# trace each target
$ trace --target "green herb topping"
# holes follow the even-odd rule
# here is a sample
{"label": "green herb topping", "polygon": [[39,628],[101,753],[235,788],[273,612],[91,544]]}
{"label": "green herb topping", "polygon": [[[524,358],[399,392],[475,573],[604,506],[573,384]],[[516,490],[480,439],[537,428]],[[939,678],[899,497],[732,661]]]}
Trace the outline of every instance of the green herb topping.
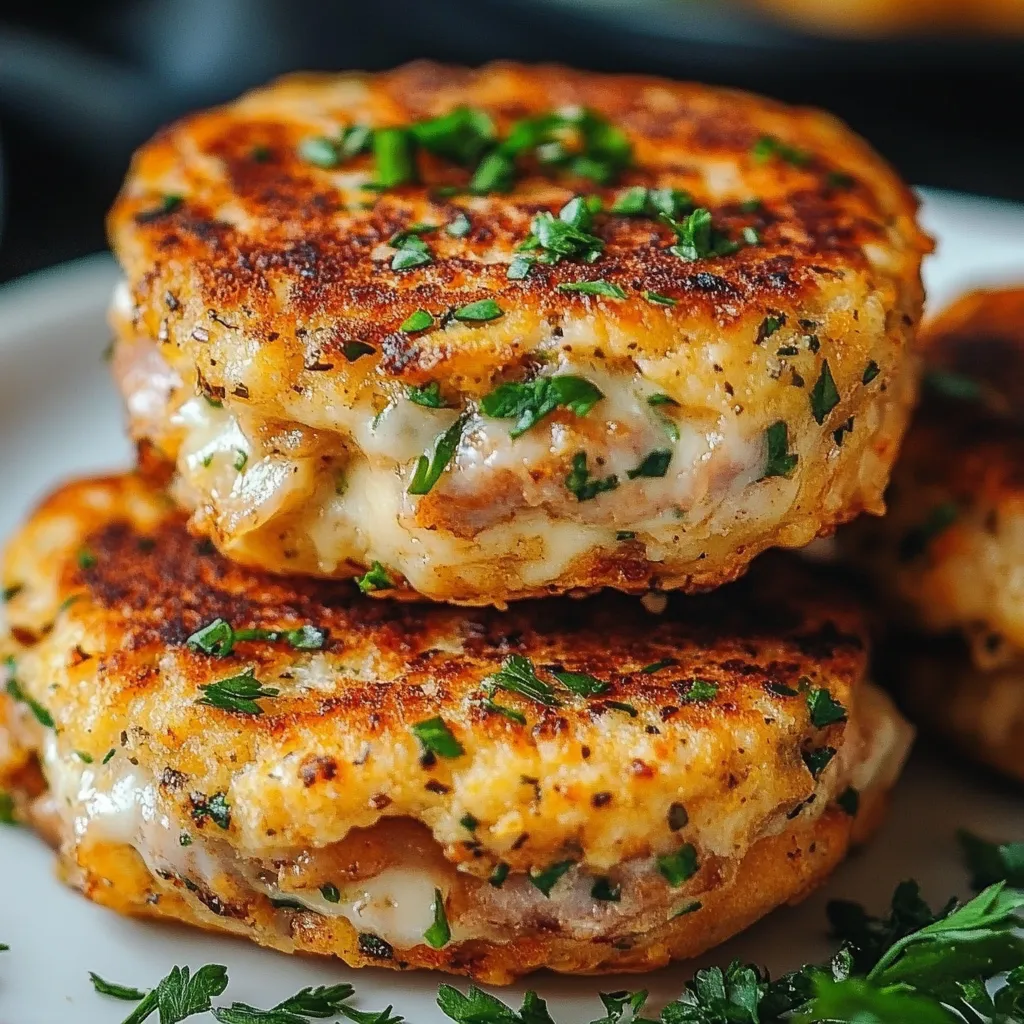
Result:
{"label": "green herb topping", "polygon": [[400,331],[407,333],[419,332],[433,326],[434,322],[433,316],[426,310],[422,309],[418,309],[408,316],[402,323],[399,328]]}
{"label": "green herb topping", "polygon": [[369,571],[357,579],[357,586],[362,593],[391,589],[395,588],[395,583],[383,565],[379,561],[374,560]]}
{"label": "green herb topping", "polygon": [[459,444],[468,416],[464,413],[436,440],[432,454],[429,458],[425,455],[419,455],[412,479],[407,489],[408,493],[414,495],[425,495],[431,491],[454,456]]}
{"label": "green herb topping", "polygon": [[620,286],[602,279],[595,280],[563,283],[557,286],[559,291],[579,293],[617,299],[623,299],[627,297],[624,289]]}
{"label": "green herb topping", "polygon": [[439,889],[435,889],[432,905],[433,922],[424,934],[424,939],[432,948],[439,949],[447,945],[451,938],[451,931],[445,910],[444,897]]}
{"label": "green herb topping", "polygon": [[571,859],[553,864],[539,872],[529,874],[529,881],[548,898],[552,890],[557,882],[575,865]]}
{"label": "green herb topping", "polygon": [[496,301],[492,299],[483,299],[457,308],[452,315],[455,319],[466,323],[489,322],[502,316],[504,312]]}
{"label": "green herb topping", "polygon": [[254,670],[251,666],[242,673],[210,684],[200,685],[199,689],[205,693],[196,703],[218,708],[222,710],[259,716],[264,713],[262,708],[256,701],[260,699],[276,697],[280,692],[277,688],[265,687],[255,678]]}
{"label": "green herb topping", "polygon": [[818,424],[822,425],[829,412],[839,404],[840,397],[827,360],[825,360],[817,380],[810,394],[810,402],[813,417]]}
{"label": "green herb topping", "polygon": [[592,500],[602,493],[616,489],[620,483],[616,474],[612,474],[603,478],[592,478],[587,465],[587,456],[585,452],[580,452],[573,456],[572,468],[565,481],[567,489],[576,496],[578,501]]}
{"label": "green herb topping", "polygon": [[448,726],[441,717],[437,716],[412,725],[411,730],[427,752],[446,758],[456,758],[462,756],[465,752],[464,748],[451,732]]}
{"label": "green herb topping", "polygon": [[807,691],[806,697],[811,723],[815,728],[823,728],[832,724],[845,721],[847,717],[846,710],[841,703],[835,700],[829,690],[824,688],[812,688]]}
{"label": "green herb topping", "polygon": [[539,377],[527,382],[501,384],[480,400],[480,411],[489,418],[512,419],[516,421],[510,430],[510,437],[517,438],[557,408],[564,407],[577,416],[585,416],[604,395],[596,386],[584,378],[572,375],[557,375],[548,377]]}
{"label": "green herb topping", "polygon": [[761,479],[776,477],[788,478],[796,468],[799,458],[797,454],[789,452],[788,429],[787,424],[780,420],[771,425],[765,432],[767,453],[765,466]]}
{"label": "green herb topping", "polygon": [[320,650],[327,646],[328,632],[311,624],[292,629],[276,630],[257,628],[235,630],[225,619],[216,618],[188,637],[185,644],[190,648],[215,657],[226,657],[231,655],[237,642],[260,641],[275,643],[284,642],[297,650]]}
{"label": "green herb topping", "polygon": [[699,865],[696,849],[692,844],[687,843],[681,846],[675,852],[657,857],[657,866],[660,873],[673,889],[679,887],[696,874]]}

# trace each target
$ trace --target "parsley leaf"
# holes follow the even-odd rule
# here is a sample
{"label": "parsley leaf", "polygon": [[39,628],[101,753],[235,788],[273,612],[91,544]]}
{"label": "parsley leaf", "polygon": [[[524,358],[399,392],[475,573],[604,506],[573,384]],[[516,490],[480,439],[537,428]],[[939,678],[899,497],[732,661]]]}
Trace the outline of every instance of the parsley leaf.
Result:
{"label": "parsley leaf", "polygon": [[764,470],[760,479],[779,477],[788,478],[796,468],[799,458],[797,454],[789,452],[788,427],[785,421],[779,420],[768,427],[765,432],[765,437],[767,452]]}
{"label": "parsley leaf", "polygon": [[678,888],[698,871],[698,859],[695,847],[688,843],[681,846],[672,853],[658,857],[656,862],[659,871],[672,888]]}
{"label": "parsley leaf", "polygon": [[557,286],[559,291],[579,293],[617,299],[625,299],[627,296],[625,291],[621,286],[602,279],[594,280],[562,283]]}
{"label": "parsley leaf", "polygon": [[659,478],[665,476],[673,453],[667,449],[656,449],[648,454],[637,467],[627,471],[627,477],[632,480],[640,477]]}
{"label": "parsley leaf", "polygon": [[8,675],[6,686],[6,692],[12,699],[26,705],[39,724],[46,728],[54,728],[55,724],[54,719],[48,709],[23,690],[15,675],[15,662],[13,656],[9,656],[4,662]]}
{"label": "parsley leaf", "polygon": [[378,561],[374,560],[369,571],[355,581],[359,589],[363,593],[380,590],[393,589],[395,584],[385,567]]}
{"label": "parsley leaf", "polygon": [[137,1001],[142,999],[147,995],[147,991],[107,981],[94,972],[89,971],[89,976],[96,992],[127,1001]]}
{"label": "parsley leaf", "polygon": [[682,681],[675,684],[680,693],[680,698],[683,703],[700,703],[714,700],[719,689],[718,684],[710,680],[695,678],[690,680]]}
{"label": "parsley leaf", "polygon": [[444,897],[440,890],[435,888],[432,906],[433,922],[424,934],[424,939],[432,948],[439,949],[444,947],[451,940],[451,932],[444,905]]}
{"label": "parsley leaf", "polygon": [[827,746],[804,752],[802,756],[806,766],[814,779],[817,780],[834,757],[837,752],[835,748]]}
{"label": "parsley leaf", "polygon": [[440,116],[411,125],[410,131],[414,139],[426,150],[449,161],[465,166],[476,164],[496,140],[495,127],[490,117],[482,110],[462,106]]}
{"label": "parsley leaf", "polygon": [[552,890],[557,882],[573,867],[575,862],[568,860],[553,864],[539,872],[528,874],[530,882],[548,898]]}
{"label": "parsley leaf", "polygon": [[490,677],[491,682],[495,688],[520,695],[548,707],[558,707],[562,703],[557,697],[553,686],[538,677],[532,662],[528,658],[514,654],[508,656],[502,663],[501,668]]}
{"label": "parsley leaf", "polygon": [[421,386],[409,385],[406,389],[406,397],[415,404],[428,408],[439,409],[449,407],[441,395],[439,382],[431,381]]}
{"label": "parsley leaf", "polygon": [[775,157],[793,165],[802,167],[810,164],[813,159],[813,155],[807,151],[795,147],[772,135],[763,135],[757,140],[750,153],[757,163],[765,163]]}
{"label": "parsley leaf", "polygon": [[580,452],[573,456],[572,468],[565,481],[567,489],[575,495],[578,501],[592,500],[601,493],[616,489],[620,483],[616,474],[612,474],[604,478],[591,478],[587,463],[587,456],[585,452]]}
{"label": "parsley leaf", "polygon": [[308,624],[294,629],[276,630],[257,628],[236,630],[225,620],[218,617],[187,638],[186,645],[190,648],[215,657],[226,657],[232,654],[236,643],[246,641],[286,642],[296,650],[322,650],[328,642],[328,634],[324,629]]}
{"label": "parsley leaf", "polygon": [[645,300],[653,304],[671,307],[677,305],[679,300],[663,294],[649,290],[645,290],[641,295]]}
{"label": "parsley leaf", "polygon": [[480,400],[480,410],[486,417],[517,420],[509,432],[512,439],[517,438],[557,408],[564,407],[578,416],[585,416],[604,395],[594,384],[582,377],[571,375],[556,375],[548,377],[538,377],[531,381],[501,384]]}
{"label": "parsley leaf", "polygon": [[819,376],[810,394],[810,402],[813,417],[818,424],[822,425],[829,412],[839,404],[840,396],[836,387],[827,359],[823,363]]}
{"label": "parsley leaf", "polygon": [[685,220],[680,222],[663,213],[660,219],[670,227],[677,236],[677,243],[669,247],[669,252],[683,260],[690,262],[706,258],[732,254],[740,248],[739,243],[733,242],[714,228],[711,213],[707,208],[696,208]]}
{"label": "parsley leaf", "polygon": [[280,692],[278,688],[266,687],[255,678],[254,668],[249,667],[242,673],[213,683],[200,685],[199,689],[204,692],[204,696],[197,701],[198,704],[215,707],[225,711],[242,713],[257,716],[264,714],[262,707],[257,703],[257,699],[276,697]]}
{"label": "parsley leaf", "polygon": [[408,494],[425,495],[431,491],[454,456],[459,444],[468,415],[463,414],[436,440],[432,456],[419,455],[412,479],[407,489]]}
{"label": "parsley leaf", "polygon": [[957,831],[957,838],[967,865],[971,872],[971,885],[977,890],[1003,880],[1012,887],[1024,889],[1024,842],[995,843],[987,841],[965,829]]}
{"label": "parsley leaf", "polygon": [[455,319],[466,323],[487,322],[501,317],[504,312],[496,301],[492,299],[484,299],[456,308],[452,315]]}
{"label": "parsley leaf", "polygon": [[412,732],[421,743],[425,751],[447,758],[456,758],[462,756],[465,752],[464,748],[451,732],[448,726],[440,716],[432,718],[414,724],[410,727]]}
{"label": "parsley leaf", "polygon": [[418,309],[409,315],[402,323],[399,327],[399,330],[405,333],[411,333],[421,331],[433,326],[434,322],[434,318],[430,312],[424,309]]}
{"label": "parsley leaf", "polygon": [[380,189],[392,189],[415,181],[417,177],[411,134],[406,128],[379,128],[373,132],[372,145],[376,171],[374,187]]}
{"label": "parsley leaf", "polygon": [[933,369],[924,375],[924,387],[933,394],[945,398],[961,401],[977,401],[981,399],[984,393],[982,385],[976,380],[966,375],[949,371]]}
{"label": "parsley leaf", "polygon": [[847,717],[846,710],[843,705],[834,699],[828,689],[822,688],[812,688],[807,691],[807,703],[812,725],[819,729],[832,724],[845,721]]}
{"label": "parsley leaf", "polygon": [[188,967],[173,967],[170,973],[157,984],[156,988],[148,992],[132,1013],[124,1020],[123,1024],[140,1024],[155,1011],[159,1011],[160,1024],[175,1024],[187,1018],[211,1010],[211,998],[222,994],[228,984],[227,971],[224,966],[211,964],[199,968],[193,977]]}
{"label": "parsley leaf", "polygon": [[593,212],[584,197],[576,196],[561,209],[557,217],[551,211],[542,211],[536,214],[531,223],[531,234],[517,248],[532,255],[522,259],[547,264],[556,264],[567,258],[591,264],[599,258],[604,247],[603,240],[589,231],[593,225]]}
{"label": "parsley leaf", "polygon": [[551,674],[564,686],[574,694],[585,697],[589,697],[603,694],[611,688],[611,684],[599,680],[589,673],[569,672],[554,669]]}

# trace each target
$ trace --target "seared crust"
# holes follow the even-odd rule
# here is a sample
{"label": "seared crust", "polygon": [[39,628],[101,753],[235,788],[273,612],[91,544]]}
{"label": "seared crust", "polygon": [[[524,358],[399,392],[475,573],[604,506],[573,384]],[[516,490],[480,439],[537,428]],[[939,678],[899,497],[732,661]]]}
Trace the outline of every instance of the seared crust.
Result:
{"label": "seared crust", "polygon": [[[344,576],[362,573],[377,557],[427,597],[476,604],[609,585],[629,590],[709,587],[733,578],[766,546],[797,546],[863,511],[876,512],[914,393],[912,335],[921,307],[920,258],[929,245],[914,221],[916,202],[887,165],[833,118],[739,93],[640,77],[607,77],[551,67],[490,66],[475,72],[420,63],[378,76],[296,76],[169,127],[139,152],[109,221],[111,242],[126,271],[131,294],[116,318],[122,367],[146,364],[159,383],[140,401],[130,371],[120,371],[135,434],[177,461],[182,478],[175,493],[194,515],[193,526],[233,556],[273,570]],[[561,409],[536,430],[570,435],[524,482],[497,470],[460,489],[474,440],[470,437],[433,494],[383,515],[414,535],[420,558],[388,551],[380,524],[365,522],[330,557],[309,538],[327,500],[319,483],[368,453],[355,423],[405,400],[405,387],[438,382],[450,407],[469,408],[498,384],[568,362],[586,376],[601,373],[669,395],[710,451],[737,434],[747,447],[675,497],[687,512],[709,492],[716,504],[735,476],[752,489],[741,514],[697,513],[687,529],[649,523],[665,510],[606,495],[584,507],[560,507],[573,452],[587,448],[593,460],[615,431],[598,408],[584,421]],[[512,194],[437,198],[436,186],[465,186],[469,172],[427,155],[420,162],[423,184],[367,193],[373,159],[362,155],[334,170],[311,166],[296,154],[303,141],[353,124],[404,125],[464,105],[487,111],[503,135],[515,119],[584,104],[629,134],[634,160],[614,188],[525,166]],[[732,240],[753,228],[762,240],[731,255],[686,262],[669,252],[673,231],[656,219],[599,214],[593,229],[605,244],[597,263],[538,264],[525,280],[508,280],[508,265],[538,210],[557,210],[576,193],[598,194],[607,210],[620,187],[686,189]],[[218,401],[259,455],[289,453],[298,463],[289,500],[244,520],[226,494],[240,488],[227,468],[213,481],[198,473],[180,407],[199,391]],[[524,547],[507,563],[491,555],[459,572],[473,554],[517,546],[476,541],[498,510],[514,520],[536,512],[607,529],[577,557],[545,574],[522,570],[539,558]],[[461,211],[472,225],[464,238],[438,230],[428,236],[433,262],[407,271],[392,271],[390,237],[415,223],[448,225]],[[797,463],[791,478],[759,481],[767,428],[785,421]],[[482,326],[446,320],[445,312],[480,299],[496,299],[504,315]],[[840,401],[817,423],[808,396],[828,363]],[[626,290],[622,301],[561,292],[556,286],[599,277]],[[388,451],[387,474],[407,477],[418,449]],[[800,160],[753,155],[764,135],[782,140]],[[406,334],[398,328],[418,308],[433,312],[436,329]],[[445,415],[418,410],[436,435],[448,425]],[[641,530],[637,545],[615,544],[615,532]],[[769,340],[760,329],[767,316],[785,323]],[[535,516],[523,532],[543,537],[548,524]],[[676,301],[671,307],[642,300],[648,290]],[[454,546],[426,557],[431,536]],[[171,193],[182,201],[167,214],[155,215]]]}
{"label": "seared crust", "polygon": [[854,558],[870,567],[907,621],[930,632],[959,631],[968,636],[976,664],[983,669],[1020,658],[1024,652],[1024,306],[1024,289],[1009,289],[968,294],[926,326],[927,370],[924,400],[904,445],[888,494],[889,514],[881,520],[859,523],[844,536]]}
{"label": "seared crust", "polygon": [[[772,560],[728,592],[697,599],[673,598],[657,618],[623,597],[524,604],[505,614],[363,600],[345,587],[259,575],[202,550],[164,499],[133,476],[70,484],[48,500],[14,541],[5,566],[15,676],[23,694],[51,715],[57,730],[43,728],[25,701],[11,714],[2,773],[16,777],[35,753],[54,793],[31,804],[36,819],[60,838],[69,876],[91,896],[124,910],[159,913],[245,933],[278,948],[316,950],[366,964],[368,955],[344,917],[274,907],[267,895],[308,897],[329,881],[341,888],[409,864],[433,872],[447,899],[454,940],[441,950],[395,941],[389,964],[441,967],[498,982],[543,964],[563,970],[644,969],[705,948],[819,881],[842,856],[857,829],[871,824],[906,752],[905,729],[883,697],[863,683],[866,626],[854,601],[801,566]],[[554,683],[551,666],[591,674],[612,688],[589,698],[559,690],[551,707],[500,689],[493,697],[523,723],[487,707],[484,683],[512,653],[529,658],[542,678]],[[188,649],[185,638],[219,616],[237,629],[318,627],[330,638],[322,650],[294,650],[286,643],[243,641],[224,659]],[[199,704],[203,686],[248,671],[277,693],[258,697],[262,714]],[[426,757],[410,726],[440,715],[465,753]],[[678,851],[692,843],[698,868],[682,886],[668,886],[649,858]],[[572,908],[599,875],[621,884],[623,898],[579,919]],[[95,793],[123,793],[124,779],[147,792],[129,828]],[[817,728],[810,719],[807,693],[826,688],[848,717]],[[523,877],[566,860],[575,864],[547,900]],[[862,791],[863,814],[854,820],[831,803],[851,786]],[[815,780],[803,757],[826,746],[837,751]],[[501,891],[483,881],[502,862],[510,877]],[[707,908],[675,919],[673,912],[695,900]]]}

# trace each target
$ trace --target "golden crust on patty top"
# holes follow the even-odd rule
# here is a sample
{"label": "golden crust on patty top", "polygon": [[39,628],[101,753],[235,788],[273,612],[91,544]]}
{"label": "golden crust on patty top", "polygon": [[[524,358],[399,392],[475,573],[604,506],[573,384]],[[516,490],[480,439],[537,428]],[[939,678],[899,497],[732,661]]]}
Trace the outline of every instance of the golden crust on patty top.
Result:
{"label": "golden crust on patty top", "polygon": [[666,81],[501,64],[472,71],[420,63],[382,75],[296,76],[171,126],[140,150],[109,220],[111,240],[128,279],[114,306],[116,366],[134,435],[176,464],[175,496],[192,514],[192,527],[235,559],[278,572],[360,576],[379,560],[395,585],[387,590],[473,605],[599,587],[701,589],[732,579],[765,547],[800,545],[864,510],[876,513],[914,392],[913,330],[921,307],[920,261],[929,244],[914,221],[916,202],[889,167],[834,118],[744,94]]}
{"label": "golden crust on patty top", "polygon": [[[13,542],[4,565],[11,659],[0,777],[20,793],[23,812],[60,845],[65,874],[91,897],[127,912],[162,914],[242,933],[272,947],[336,954],[349,962],[438,967],[501,983],[542,965],[562,970],[640,970],[695,954],[817,884],[877,820],[907,748],[906,728],[885,698],[865,681],[865,624],[854,599],[797,563],[769,560],[729,590],[698,598],[673,597],[657,617],[622,595],[520,604],[507,613],[363,600],[351,586],[262,575],[227,561],[185,531],[184,516],[135,476],[69,484],[44,503]],[[34,754],[50,787],[42,796],[28,769]]]}

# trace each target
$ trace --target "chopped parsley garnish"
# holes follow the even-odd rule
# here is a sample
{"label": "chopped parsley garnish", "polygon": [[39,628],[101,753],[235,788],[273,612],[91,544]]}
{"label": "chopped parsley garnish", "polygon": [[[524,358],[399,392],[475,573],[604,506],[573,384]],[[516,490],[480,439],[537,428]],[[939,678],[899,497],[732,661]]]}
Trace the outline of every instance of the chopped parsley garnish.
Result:
{"label": "chopped parsley garnish", "polygon": [[432,948],[439,949],[447,945],[451,938],[451,932],[444,905],[444,897],[441,891],[435,888],[432,906],[433,922],[424,934],[423,938]]}
{"label": "chopped parsley garnish", "polygon": [[472,225],[466,213],[460,210],[445,227],[446,233],[453,237],[462,238],[470,234],[472,229]]}
{"label": "chopped parsley garnish", "polygon": [[469,183],[469,190],[476,194],[487,194],[493,192],[509,192],[513,187],[516,169],[514,160],[507,154],[498,149],[484,157],[476,169]]}
{"label": "chopped parsley garnish", "polygon": [[464,106],[437,117],[414,124],[410,130],[416,141],[426,150],[440,157],[460,165],[466,166],[475,165],[496,140],[496,132],[492,120],[484,111]]}
{"label": "chopped parsley garnish", "polygon": [[128,1001],[137,1001],[146,997],[148,991],[107,981],[94,972],[89,971],[89,977],[96,992],[116,998]]}
{"label": "chopped parsley garnish", "polygon": [[530,881],[545,897],[549,897],[552,890],[557,882],[575,865],[570,859],[553,864],[539,872],[528,875]]}
{"label": "chopped parsley garnish", "polygon": [[669,667],[672,667],[678,664],[678,659],[667,657],[654,662],[643,667],[638,671],[643,674],[652,674]]}
{"label": "chopped parsley garnish", "polygon": [[681,906],[670,915],[670,920],[696,912],[702,909],[703,905],[700,901],[693,900]]}
{"label": "chopped parsley garnish", "polygon": [[627,471],[627,477],[632,480],[639,477],[658,478],[665,476],[673,453],[667,449],[656,449],[648,454],[636,467]]}
{"label": "chopped parsley garnish", "polygon": [[810,394],[810,403],[813,417],[818,424],[822,425],[829,412],[839,404],[840,397],[828,363],[827,358],[823,363],[819,376]]}
{"label": "chopped parsley garnish", "polygon": [[489,322],[502,316],[504,312],[496,301],[492,299],[484,299],[456,308],[452,315],[458,321],[466,323]]}
{"label": "chopped parsley garnish", "polygon": [[400,325],[399,330],[406,333],[411,333],[421,331],[433,326],[434,322],[434,317],[426,310],[422,309],[418,309],[408,316]]}
{"label": "chopped parsley garnish", "polygon": [[779,420],[766,429],[765,434],[767,453],[764,470],[760,479],[775,477],[788,478],[796,468],[799,458],[797,454],[789,452],[788,429],[786,422]]}
{"label": "chopped parsley garnish", "polygon": [[391,589],[395,588],[395,583],[383,565],[379,561],[374,560],[369,571],[357,579],[357,586],[362,593]]}
{"label": "chopped parsley garnish", "polygon": [[425,495],[431,491],[454,456],[457,449],[468,417],[464,413],[437,439],[431,456],[419,455],[412,479],[407,489],[408,493],[414,495]]}
{"label": "chopped parsley garnish", "polygon": [[83,548],[77,554],[76,558],[78,566],[81,570],[86,571],[90,570],[96,567],[97,563],[97,559],[95,555],[87,549]]}
{"label": "chopped parsley garnish", "polygon": [[567,489],[576,496],[578,501],[592,500],[602,493],[616,489],[620,483],[616,474],[612,474],[603,478],[592,478],[587,465],[587,456],[585,452],[580,452],[573,456],[572,468],[565,481]]}
{"label": "chopped parsley garnish", "polygon": [[838,447],[842,447],[846,435],[852,433],[854,425],[854,417],[852,416],[833,431],[833,439]]}
{"label": "chopped parsley garnish", "polygon": [[981,889],[998,882],[1004,882],[1015,888],[1024,889],[1024,842],[995,843],[982,839],[964,828],[957,831],[957,838],[967,865],[971,873],[971,886],[976,889]]}
{"label": "chopped parsley garnish", "polygon": [[[308,138],[299,144],[298,153],[300,159],[325,169],[332,169],[344,162],[370,149],[372,140],[372,131],[369,127],[360,125],[347,126],[335,139],[322,136]],[[265,162],[270,156],[270,151],[262,146],[264,155],[259,162]]]}
{"label": "chopped parsley garnish", "polygon": [[762,321],[759,327],[755,342],[759,345],[776,333],[786,323],[786,318],[783,314],[766,316]]}
{"label": "chopped parsley garnish", "polygon": [[510,873],[510,868],[508,864],[504,862],[497,862],[488,879],[489,884],[495,888],[501,888]]}
{"label": "chopped parsley garnish", "polygon": [[371,933],[359,933],[358,938],[359,950],[363,955],[378,959],[393,960],[394,954],[393,947],[383,939]]}
{"label": "chopped parsley garnish", "polygon": [[515,440],[543,418],[559,407],[564,407],[577,416],[585,416],[604,395],[596,386],[584,378],[572,375],[557,375],[548,377],[538,377],[531,381],[502,384],[480,400],[480,411],[489,418],[516,420],[510,431],[510,436]]}
{"label": "chopped parsley garnish", "polygon": [[326,883],[320,887],[321,896],[328,902],[335,904],[339,903],[341,896],[340,891],[337,886],[332,883]]}
{"label": "chopped parsley garnish", "polygon": [[596,900],[606,902],[619,902],[621,899],[621,887],[606,877],[597,877],[594,882],[591,889],[591,897]]}
{"label": "chopped parsley garnish", "polygon": [[406,231],[392,239],[391,243],[397,250],[392,259],[391,268],[397,271],[405,270],[432,263],[433,257],[428,245],[417,232]]}
{"label": "chopped parsley garnish", "polygon": [[75,755],[83,764],[91,764],[95,761],[92,755],[85,751],[76,750]]}
{"label": "chopped parsley garnish", "polygon": [[345,341],[341,347],[343,356],[349,362],[354,362],[363,356],[375,352],[375,348],[370,344],[360,341]]}
{"label": "chopped parsley garnish", "polygon": [[830,691],[825,688],[812,688],[807,691],[806,697],[811,723],[817,728],[823,728],[832,724],[845,721],[847,717],[847,712],[843,705],[834,699]]}
{"label": "chopped parsley garnish", "polygon": [[606,700],[605,705],[609,708],[621,711],[633,718],[637,718],[639,713],[634,706],[628,703],[614,700]]}
{"label": "chopped parsley garnish", "polygon": [[415,404],[428,408],[436,409],[449,408],[440,392],[440,384],[436,381],[431,381],[421,386],[408,385],[406,389],[406,397]]}
{"label": "chopped parsley garnish", "polygon": [[[193,977],[188,967],[173,967],[170,973],[160,981],[156,987],[145,994],[133,1011],[124,1020],[123,1024],[140,1024],[158,1011],[160,1024],[175,1024],[189,1017],[210,1011],[212,998],[223,993],[229,983],[225,966],[211,964],[199,968]],[[125,995],[118,998],[133,998]]]}
{"label": "chopped parsley garnish", "polygon": [[697,208],[682,222],[663,214],[660,219],[672,229],[677,237],[677,243],[669,247],[669,252],[683,260],[690,262],[706,258],[732,254],[740,248],[739,243],[731,241],[713,226],[711,212],[705,208]]}
{"label": "chopped parsley garnish", "polygon": [[0,594],[0,603],[8,603],[14,599],[24,588],[24,584],[15,584],[4,588]]}
{"label": "chopped parsley garnish", "polygon": [[880,368],[878,363],[874,360],[870,360],[866,365],[862,375],[862,382],[865,386],[875,379],[880,374]]}
{"label": "chopped parsley garnish", "polygon": [[456,758],[462,756],[465,752],[464,748],[451,732],[448,726],[440,716],[437,716],[414,724],[410,727],[413,734],[420,742],[425,751],[446,758]]}
{"label": "chopped parsley garnish", "polygon": [[257,716],[265,713],[256,700],[277,697],[280,692],[277,688],[265,687],[255,677],[254,669],[250,666],[242,673],[210,684],[200,685],[199,689],[204,692],[204,696],[197,701],[198,704],[215,707],[225,711],[242,713]]}
{"label": "chopped parsley garnish", "polygon": [[604,241],[589,231],[593,225],[593,212],[585,197],[576,196],[561,209],[557,217],[549,211],[542,211],[535,215],[531,224],[531,235],[517,247],[522,252],[531,253],[528,257],[518,257],[517,273],[526,276],[530,262],[556,264],[565,259],[591,263],[599,258],[604,247]]}
{"label": "chopped parsley garnish", "polygon": [[627,297],[624,289],[618,285],[602,279],[596,280],[562,283],[557,286],[559,291],[579,293],[617,299],[623,299]]}
{"label": "chopped parsley garnish", "polygon": [[111,748],[104,757],[101,762],[101,764],[105,765],[115,756],[116,752],[116,748]]}
{"label": "chopped parsley garnish", "polygon": [[698,859],[695,847],[688,843],[681,846],[674,852],[657,858],[657,866],[660,873],[673,888],[679,887],[696,874],[698,867]]}
{"label": "chopped parsley garnish", "polygon": [[860,800],[859,791],[850,785],[836,798],[836,802],[841,809],[850,817],[856,817],[859,810]]}
{"label": "chopped parsley garnish", "polygon": [[853,187],[857,180],[851,175],[845,172],[834,170],[830,170],[826,175],[825,182],[827,187],[837,189],[848,189]]}
{"label": "chopped parsley garnish", "polygon": [[248,461],[248,453],[240,449],[236,449],[234,459],[232,463],[233,467],[236,471],[241,473],[245,468]]}
{"label": "chopped parsley garnish", "polygon": [[828,765],[832,760],[837,752],[835,748],[825,746],[804,752],[802,756],[805,764],[813,778],[817,780]]}
{"label": "chopped parsley garnish", "polygon": [[501,668],[489,678],[493,687],[522,696],[547,707],[556,707],[561,705],[553,686],[538,677],[531,661],[527,658],[520,655],[513,654],[508,656],[502,663]]}
{"label": "chopped parsley garnish", "polygon": [[789,144],[773,135],[762,135],[751,149],[751,155],[757,163],[765,163],[774,157],[796,166],[804,167],[811,163],[813,159],[812,154]]}
{"label": "chopped parsley garnish", "polygon": [[373,132],[372,144],[376,173],[374,187],[381,189],[389,189],[413,182],[417,179],[411,132],[404,128],[381,128]]}
{"label": "chopped parsley garnish", "polygon": [[567,689],[577,695],[585,697],[597,696],[606,692],[611,688],[610,684],[602,681],[587,673],[553,670],[551,674]]}
{"label": "chopped parsley garnish", "polygon": [[926,389],[933,394],[945,398],[963,401],[979,401],[983,396],[983,389],[981,383],[974,379],[963,374],[942,370],[931,370],[924,375],[924,384]]}
{"label": "chopped parsley garnish", "polygon": [[190,648],[215,657],[226,657],[232,654],[236,643],[249,641],[286,642],[295,650],[322,650],[328,643],[328,634],[326,630],[308,624],[293,629],[277,630],[258,628],[236,630],[224,619],[216,618],[187,638],[186,645]]}
{"label": "chopped parsley garnish", "polygon": [[625,541],[634,540],[637,535],[635,531],[621,530],[616,532],[616,541]]}
{"label": "chopped parsley garnish", "polygon": [[660,293],[649,290],[645,290],[641,295],[645,300],[653,304],[672,307],[678,304],[678,300]]}
{"label": "chopped parsley garnish", "polygon": [[39,724],[46,728],[53,728],[55,724],[52,716],[48,709],[23,690],[15,675],[15,662],[13,657],[8,657],[4,663],[8,673],[8,678],[6,684],[6,692],[12,699],[26,705]]}
{"label": "chopped parsley garnish", "polygon": [[479,825],[478,819],[470,813],[466,812],[460,819],[460,824],[470,832],[475,832]]}
{"label": "chopped parsley garnish", "polygon": [[714,681],[698,678],[680,681],[675,684],[680,693],[680,701],[687,704],[713,701],[717,695],[719,687]]}
{"label": "chopped parsley garnish", "polygon": [[299,158],[306,162],[325,169],[333,169],[341,163],[341,155],[335,140],[322,136],[306,138],[300,144],[297,151]]}
{"label": "chopped parsley garnish", "polygon": [[626,216],[638,216],[657,217],[663,214],[676,219],[694,208],[692,197],[684,191],[669,188],[659,189],[649,189],[643,186],[631,186],[617,194],[610,209],[611,213]]}
{"label": "chopped parsley garnish", "polygon": [[906,533],[901,539],[898,550],[898,555],[901,561],[912,561],[925,553],[933,540],[952,526],[959,516],[958,506],[953,502],[944,502],[931,509],[923,522]]}

